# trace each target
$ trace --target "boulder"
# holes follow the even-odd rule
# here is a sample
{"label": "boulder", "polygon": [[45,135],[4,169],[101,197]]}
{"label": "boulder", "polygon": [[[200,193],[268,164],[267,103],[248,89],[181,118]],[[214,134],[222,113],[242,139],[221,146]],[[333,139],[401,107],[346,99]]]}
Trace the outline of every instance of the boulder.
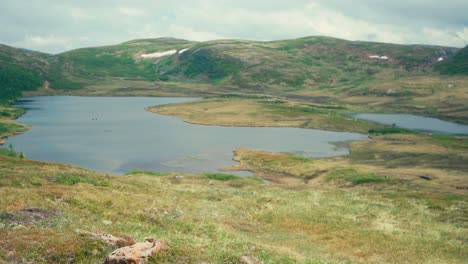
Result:
{"label": "boulder", "polygon": [[145,242],[136,243],[130,246],[122,247],[114,251],[108,255],[104,263],[107,264],[141,264],[146,263],[146,259],[157,254],[165,243],[165,241],[163,240],[146,239]]}

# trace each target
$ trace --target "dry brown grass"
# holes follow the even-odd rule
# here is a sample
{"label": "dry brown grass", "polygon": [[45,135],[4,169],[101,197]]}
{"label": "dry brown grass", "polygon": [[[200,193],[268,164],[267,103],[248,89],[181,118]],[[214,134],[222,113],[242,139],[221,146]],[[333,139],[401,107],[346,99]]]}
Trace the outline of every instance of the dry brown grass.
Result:
{"label": "dry brown grass", "polygon": [[175,115],[190,123],[209,125],[238,126],[261,127],[297,127],[321,129],[336,131],[344,131],[367,132],[368,130],[378,126],[366,122],[352,119],[336,113],[326,107],[339,107],[333,105],[311,104],[298,103],[293,101],[271,98],[236,98],[214,98],[194,102],[156,106],[148,108],[149,111],[167,115]]}
{"label": "dry brown grass", "polygon": [[[95,232],[99,231],[132,236],[139,240],[149,237],[164,238],[168,241],[169,248],[151,263],[217,263],[221,262],[237,263],[242,255],[253,255],[267,263],[305,263],[309,261],[369,263],[401,263],[419,261],[426,263],[463,263],[467,256],[463,249],[467,230],[463,221],[466,211],[466,195],[447,196],[445,192],[433,192],[429,189],[389,185],[369,187],[345,187],[310,185],[287,185],[265,184],[247,179],[224,181],[209,180],[202,175],[187,175],[181,180],[175,180],[174,175],[160,176],[140,174],[125,176],[114,176],[91,172],[65,165],[1,158],[0,163],[0,213],[10,213],[26,208],[43,208],[60,212],[53,225],[42,225],[0,228],[0,260],[5,262],[32,261],[36,263],[60,263],[73,260],[77,263],[100,263],[112,249],[89,238],[77,235],[76,229]],[[112,186],[104,187],[81,183],[71,186],[55,184],[53,176],[58,173],[77,174],[110,182]],[[3,218],[2,223],[10,224]]]}

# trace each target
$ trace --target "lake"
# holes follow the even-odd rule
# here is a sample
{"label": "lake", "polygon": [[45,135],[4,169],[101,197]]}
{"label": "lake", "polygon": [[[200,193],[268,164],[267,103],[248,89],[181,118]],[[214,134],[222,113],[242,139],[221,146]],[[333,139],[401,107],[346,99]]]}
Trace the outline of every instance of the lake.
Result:
{"label": "lake", "polygon": [[66,163],[104,172],[123,173],[133,170],[148,170],[166,172],[181,172],[188,173],[217,172],[219,168],[235,165],[232,159],[234,149],[241,147],[268,151],[293,153],[306,157],[328,157],[348,154],[348,149],[339,142],[366,140],[368,135],[355,133],[335,132],[309,129],[289,128],[232,127],[208,126],[189,124],[176,117],[165,116],[145,111],[145,107],[156,105],[198,100],[194,98],[117,97],[93,97],[53,96],[51,97],[33,97],[20,99],[16,104],[27,109],[27,113],[17,120],[32,126],[32,130],[20,135],[8,138],[6,145],[13,143],[15,150],[24,152],[29,159]]}
{"label": "lake", "polygon": [[407,114],[357,114],[352,117],[359,119],[378,123],[388,125],[394,124],[399,127],[409,129],[426,132],[446,134],[468,134],[468,125],[458,124],[437,119]]}

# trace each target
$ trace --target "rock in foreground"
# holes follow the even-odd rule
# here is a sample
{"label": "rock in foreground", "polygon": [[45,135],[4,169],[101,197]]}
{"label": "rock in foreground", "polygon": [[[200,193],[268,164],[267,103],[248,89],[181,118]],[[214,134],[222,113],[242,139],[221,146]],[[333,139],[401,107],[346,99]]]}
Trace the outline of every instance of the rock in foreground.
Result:
{"label": "rock in foreground", "polygon": [[105,264],[142,264],[146,262],[147,258],[153,256],[159,252],[164,244],[165,244],[164,240],[146,239],[145,242],[141,242],[133,244],[133,245],[120,248],[114,251],[108,255],[105,261]]}

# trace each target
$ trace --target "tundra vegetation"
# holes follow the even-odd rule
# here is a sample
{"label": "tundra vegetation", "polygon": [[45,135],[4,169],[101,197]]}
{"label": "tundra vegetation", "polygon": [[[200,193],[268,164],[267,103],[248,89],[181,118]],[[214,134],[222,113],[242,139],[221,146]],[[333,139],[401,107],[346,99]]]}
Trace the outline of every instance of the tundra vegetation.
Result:
{"label": "tundra vegetation", "polygon": [[[225,173],[185,174],[133,171],[123,175],[112,175],[61,164],[28,160],[11,148],[0,152],[0,263],[101,263],[115,247],[86,234],[100,232],[142,241],[147,238],[163,238],[168,242],[159,254],[149,259],[149,263],[239,263],[241,259],[267,263],[466,263],[468,256],[466,248],[468,205],[468,136],[434,135],[355,120],[349,115],[362,112],[396,112],[413,113],[466,123],[468,114],[466,49],[415,45],[411,46],[347,41],[317,36],[293,40],[265,42],[231,40],[200,43],[173,39],[136,40],[112,46],[82,49],[52,55],[0,46],[0,61],[18,73],[6,76],[28,76],[29,82],[8,80],[16,90],[4,99],[0,108],[0,135],[4,137],[22,132],[30,128],[12,121],[24,112],[10,106],[9,102],[20,93],[31,94],[202,96],[207,98],[196,102],[150,107],[149,111],[178,116],[188,122],[211,125],[298,127],[369,133],[369,140],[349,143],[350,155],[332,158],[310,159],[286,153],[272,153],[249,149],[236,149],[233,158],[239,162],[237,166],[223,169]],[[156,59],[145,59],[140,55],[182,49],[189,50]],[[257,176],[246,178],[230,175],[228,170],[249,170]],[[388,56],[387,60],[369,58],[376,54]],[[437,57],[448,58],[437,65]]]}

